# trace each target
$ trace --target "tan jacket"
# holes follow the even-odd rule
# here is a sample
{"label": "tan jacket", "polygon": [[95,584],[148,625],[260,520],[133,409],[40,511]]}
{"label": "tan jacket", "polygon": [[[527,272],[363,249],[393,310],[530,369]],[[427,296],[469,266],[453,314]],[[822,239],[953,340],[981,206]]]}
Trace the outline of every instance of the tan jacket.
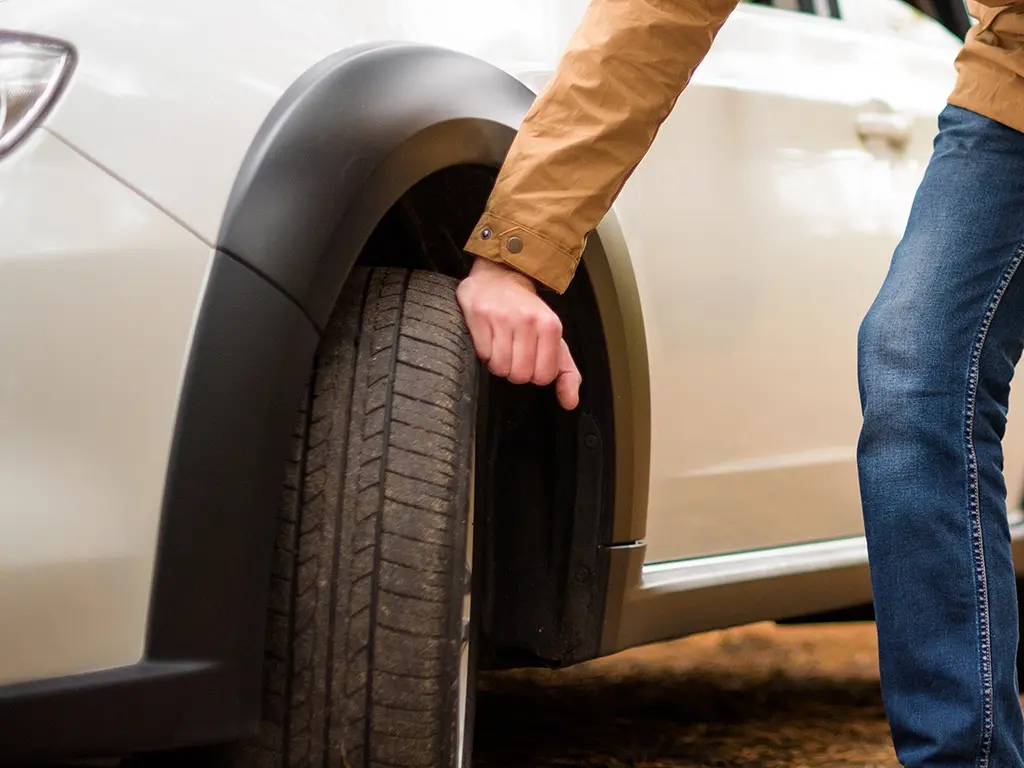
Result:
{"label": "tan jacket", "polygon": [[[705,57],[719,29],[737,5],[737,0],[591,0],[583,21],[574,34],[554,76],[529,110],[500,172],[485,211],[466,247],[469,252],[516,268],[560,293],[572,279],[589,234],[606,214],[626,180],[647,151],[696,67]],[[968,0],[968,10],[978,20],[956,60],[958,78],[949,102],[1024,131],[1024,0]]]}

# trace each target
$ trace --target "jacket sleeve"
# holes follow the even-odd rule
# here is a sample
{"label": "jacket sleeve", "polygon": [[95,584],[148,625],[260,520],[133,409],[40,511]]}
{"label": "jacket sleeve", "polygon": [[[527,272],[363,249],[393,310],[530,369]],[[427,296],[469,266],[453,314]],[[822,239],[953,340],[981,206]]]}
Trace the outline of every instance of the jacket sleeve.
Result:
{"label": "jacket sleeve", "polygon": [[465,248],[471,253],[515,268],[558,292],[564,292],[573,277],[589,234],[606,214],[627,179],[652,144],[656,134],[738,0],[591,0],[580,27],[576,30],[551,80],[528,111],[501,169],[484,211]]}

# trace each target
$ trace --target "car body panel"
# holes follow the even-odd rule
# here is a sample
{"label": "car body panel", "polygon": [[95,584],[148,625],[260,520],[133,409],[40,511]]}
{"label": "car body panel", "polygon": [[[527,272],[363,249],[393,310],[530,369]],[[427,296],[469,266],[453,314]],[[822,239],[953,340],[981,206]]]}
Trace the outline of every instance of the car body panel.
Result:
{"label": "car body panel", "polygon": [[0,163],[0,325],[0,487],[3,491],[0,519],[0,684],[100,669],[138,662],[144,643],[161,502],[180,389],[196,312],[211,257],[210,248],[53,135],[39,130]]}

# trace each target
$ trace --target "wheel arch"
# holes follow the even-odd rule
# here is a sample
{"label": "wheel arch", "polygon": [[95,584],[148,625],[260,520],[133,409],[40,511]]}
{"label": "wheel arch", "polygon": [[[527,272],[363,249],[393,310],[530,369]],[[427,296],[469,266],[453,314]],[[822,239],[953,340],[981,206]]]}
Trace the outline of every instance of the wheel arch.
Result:
{"label": "wheel arch", "polygon": [[[348,274],[377,225],[405,193],[429,175],[460,164],[499,168],[535,93],[504,71],[469,55],[431,46],[384,43],[345,50],[315,65],[295,82],[273,109],[247,153],[229,200],[218,246],[259,272],[293,298],[319,328],[326,323]],[[614,394],[615,498],[609,545],[634,545],[645,536],[650,444],[650,381],[643,314],[628,249],[616,216],[611,211],[591,238],[582,262],[597,303],[606,342]],[[612,578],[606,617],[613,622],[620,599],[615,586],[623,579]],[[612,551],[612,568],[618,567],[619,557]]]}
{"label": "wheel arch", "polygon": [[[457,165],[499,168],[536,93],[501,69],[466,54],[432,46],[388,42],[341,51],[310,68],[286,92],[268,116],[247,153],[227,205],[217,248],[250,267],[292,298],[317,328],[324,328],[345,281],[380,221],[411,188],[431,175]],[[609,544],[612,570],[625,566],[614,547],[624,544],[632,550],[645,534],[650,443],[650,383],[643,315],[629,253],[616,217],[611,211],[591,238],[583,262],[601,317],[614,393],[615,494]],[[605,624],[616,621],[625,576],[613,573],[608,583]]]}

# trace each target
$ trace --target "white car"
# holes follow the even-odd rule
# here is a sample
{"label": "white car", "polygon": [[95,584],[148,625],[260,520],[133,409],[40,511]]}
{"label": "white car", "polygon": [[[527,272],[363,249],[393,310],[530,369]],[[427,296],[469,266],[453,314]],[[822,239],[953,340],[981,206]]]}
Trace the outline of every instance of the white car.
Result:
{"label": "white car", "polygon": [[[469,764],[475,670],[528,665],[565,665],[693,632],[763,620],[819,621],[871,615],[855,460],[860,417],[855,364],[857,330],[900,238],[954,74],[953,59],[968,22],[957,0],[927,5],[949,28],[900,0],[782,0],[741,5],[588,248],[580,274],[564,296],[551,296],[585,377],[581,408],[564,414],[550,391],[481,377],[453,295],[467,261],[462,249],[518,125],[584,11],[585,0],[174,0],[2,0],[0,25],[0,758],[102,758],[228,743],[224,758],[246,768],[276,764],[421,767]],[[1005,442],[1012,508],[1024,491],[1024,432],[1012,425]],[[1020,564],[1023,527],[1017,512],[1010,521]]]}

